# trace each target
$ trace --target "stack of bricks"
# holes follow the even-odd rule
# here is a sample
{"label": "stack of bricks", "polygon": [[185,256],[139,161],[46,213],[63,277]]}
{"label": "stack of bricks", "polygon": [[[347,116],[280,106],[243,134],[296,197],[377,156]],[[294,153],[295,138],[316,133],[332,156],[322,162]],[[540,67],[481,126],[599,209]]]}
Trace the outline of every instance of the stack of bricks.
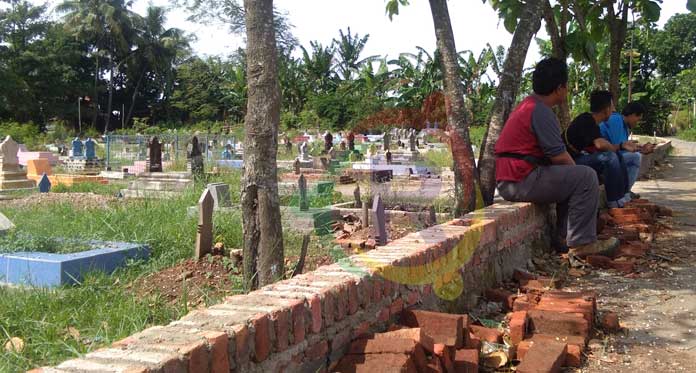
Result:
{"label": "stack of bricks", "polygon": [[650,243],[654,241],[658,229],[657,218],[663,216],[672,216],[672,210],[653,204],[643,198],[629,202],[624,208],[609,209],[607,213],[600,215],[600,238],[617,237],[621,243],[617,251],[608,253],[602,253],[595,255],[579,256],[594,268],[610,269],[625,273],[633,273],[635,268],[636,259],[645,257],[650,247]]}
{"label": "stack of bricks", "polygon": [[519,283],[519,291],[515,293],[502,289],[492,289],[485,292],[486,299],[501,303],[505,311],[509,311],[507,316],[509,331],[509,341],[516,349],[516,358],[522,362],[517,368],[517,372],[523,373],[536,372],[560,372],[561,367],[579,367],[582,362],[582,354],[593,331],[597,312],[595,294],[590,292],[569,292],[558,290],[558,284],[551,279],[541,277],[522,271],[516,271],[514,277]]}
{"label": "stack of bricks", "polygon": [[[184,317],[165,326],[153,326],[113,344],[51,368],[39,368],[35,372],[320,372],[334,367],[360,337],[385,331],[398,319],[404,309],[417,307],[435,310],[454,306],[473,305],[483,290],[513,275],[515,268],[526,266],[534,249],[548,248],[549,236],[546,224],[548,217],[544,209],[524,203],[506,203],[491,206],[455,220],[414,233],[364,254],[356,255],[308,273],[264,287],[248,294],[228,297],[221,304],[194,311]],[[463,277],[464,290],[455,302],[444,301],[436,296],[433,283],[446,274]],[[454,364],[472,353],[449,350]],[[445,346],[459,347],[463,341],[446,341]],[[404,344],[400,348],[411,348]]]}

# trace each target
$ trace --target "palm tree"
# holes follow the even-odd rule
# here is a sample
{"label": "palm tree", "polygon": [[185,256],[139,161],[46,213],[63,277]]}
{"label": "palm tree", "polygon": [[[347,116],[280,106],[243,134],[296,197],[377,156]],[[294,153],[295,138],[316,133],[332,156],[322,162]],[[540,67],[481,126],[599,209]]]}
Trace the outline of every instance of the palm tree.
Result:
{"label": "palm tree", "polygon": [[301,47],[303,53],[302,60],[306,78],[313,86],[314,91],[318,93],[327,91],[335,88],[337,84],[334,72],[334,56],[335,50],[333,45],[325,47],[320,43],[316,41],[310,41],[311,52],[307,51],[304,47]]}
{"label": "palm tree", "polygon": [[101,74],[100,65],[100,58],[107,58],[109,73],[107,115],[105,122],[105,133],[108,129],[111,113],[114,77],[117,60],[130,52],[130,41],[133,37],[133,20],[137,15],[128,9],[133,1],[119,0],[66,0],[56,8],[59,13],[65,14],[65,27],[79,39],[89,41],[92,45],[95,62],[94,98],[96,107],[93,122],[95,128],[98,115],[98,81]]}
{"label": "palm tree", "polygon": [[337,69],[343,80],[351,80],[352,75],[354,72],[358,72],[361,66],[378,58],[378,56],[371,56],[364,59],[360,59],[360,55],[361,55],[369,38],[369,34],[360,37],[357,33],[354,36],[351,31],[349,26],[345,35],[342,29],[338,31],[340,35],[339,39],[334,39],[333,43],[336,47],[337,57],[338,61],[337,65]]}
{"label": "palm tree", "polygon": [[125,122],[129,123],[132,115],[136,100],[145,77],[152,82],[163,96],[171,85],[175,65],[190,54],[189,38],[183,31],[177,28],[164,29],[164,25],[166,21],[166,11],[164,7],[149,6],[145,18],[135,18],[138,35],[135,43],[138,48],[130,54],[131,58],[123,60],[130,62],[131,77],[136,83],[132,93],[130,106]]}

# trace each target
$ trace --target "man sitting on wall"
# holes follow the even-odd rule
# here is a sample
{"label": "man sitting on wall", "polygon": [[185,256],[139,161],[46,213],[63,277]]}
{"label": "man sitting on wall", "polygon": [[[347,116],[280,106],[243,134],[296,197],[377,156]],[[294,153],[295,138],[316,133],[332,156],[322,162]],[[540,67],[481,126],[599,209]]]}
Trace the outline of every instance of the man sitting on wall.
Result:
{"label": "man sitting on wall", "polygon": [[614,110],[612,95],[609,91],[593,91],[590,97],[590,107],[591,113],[587,112],[582,114],[575,118],[564,134],[565,143],[576,164],[588,166],[595,170],[598,174],[603,175],[604,183],[609,208],[621,208],[626,201],[624,198],[628,189],[627,174],[626,168],[617,152],[624,149],[633,151],[636,144],[630,143],[613,145],[601,136],[599,124],[608,119]]}
{"label": "man sitting on wall", "polygon": [[495,146],[497,187],[501,196],[508,201],[556,204],[558,232],[561,240],[558,250],[565,251],[564,239],[573,253],[584,255],[610,250],[618,246],[618,242],[615,238],[597,241],[596,224],[599,196],[597,175],[594,170],[586,166],[576,165],[566,149],[561,136],[560,125],[552,108],[567,100],[568,69],[565,62],[554,58],[549,58],[538,63],[533,73],[533,94],[524,99],[511,114]]}
{"label": "man sitting on wall", "polygon": [[627,169],[628,181],[628,192],[624,200],[640,198],[637,194],[630,192],[633,186],[638,179],[642,156],[639,151],[639,145],[633,141],[629,141],[630,132],[642,118],[645,112],[645,108],[640,102],[631,102],[623,109],[621,114],[616,112],[612,114],[608,120],[600,123],[600,131],[603,137],[612,144],[622,146],[624,150],[620,151],[624,163]]}

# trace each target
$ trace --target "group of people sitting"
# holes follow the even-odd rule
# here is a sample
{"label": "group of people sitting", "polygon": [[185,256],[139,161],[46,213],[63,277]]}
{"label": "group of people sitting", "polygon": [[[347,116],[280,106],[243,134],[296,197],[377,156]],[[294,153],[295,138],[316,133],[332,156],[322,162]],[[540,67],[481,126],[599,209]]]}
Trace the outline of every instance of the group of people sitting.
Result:
{"label": "group of people sitting", "polygon": [[619,113],[615,112],[614,99],[609,91],[594,91],[590,98],[590,111],[577,116],[566,130],[562,131],[558,120],[552,108],[566,102],[568,94],[568,68],[565,62],[554,58],[549,58],[538,63],[533,73],[533,94],[524,99],[511,114],[496,144],[496,180],[500,195],[508,201],[556,204],[559,236],[556,245],[559,251],[569,251],[578,255],[585,255],[609,250],[619,244],[617,239],[598,240],[596,229],[600,195],[599,191],[600,177],[604,184],[608,208],[621,208],[632,199],[640,197],[630,191],[638,177],[641,161],[640,144],[629,139],[630,131],[642,118],[645,110],[640,103],[630,103]]}

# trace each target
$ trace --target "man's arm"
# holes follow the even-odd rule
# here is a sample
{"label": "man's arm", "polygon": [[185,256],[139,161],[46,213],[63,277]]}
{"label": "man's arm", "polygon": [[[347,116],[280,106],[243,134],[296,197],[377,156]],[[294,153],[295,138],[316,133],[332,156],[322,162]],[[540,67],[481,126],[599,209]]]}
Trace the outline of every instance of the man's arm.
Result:
{"label": "man's arm", "polygon": [[567,151],[565,151],[555,156],[551,157],[550,158],[550,159],[553,165],[575,165],[575,162]]}
{"label": "man's arm", "polygon": [[610,143],[610,142],[603,138],[597,138],[592,142],[596,148],[601,151],[609,151],[616,152],[621,150],[625,150],[631,152],[636,152],[636,144],[630,141],[627,141],[619,145],[614,145]]}

